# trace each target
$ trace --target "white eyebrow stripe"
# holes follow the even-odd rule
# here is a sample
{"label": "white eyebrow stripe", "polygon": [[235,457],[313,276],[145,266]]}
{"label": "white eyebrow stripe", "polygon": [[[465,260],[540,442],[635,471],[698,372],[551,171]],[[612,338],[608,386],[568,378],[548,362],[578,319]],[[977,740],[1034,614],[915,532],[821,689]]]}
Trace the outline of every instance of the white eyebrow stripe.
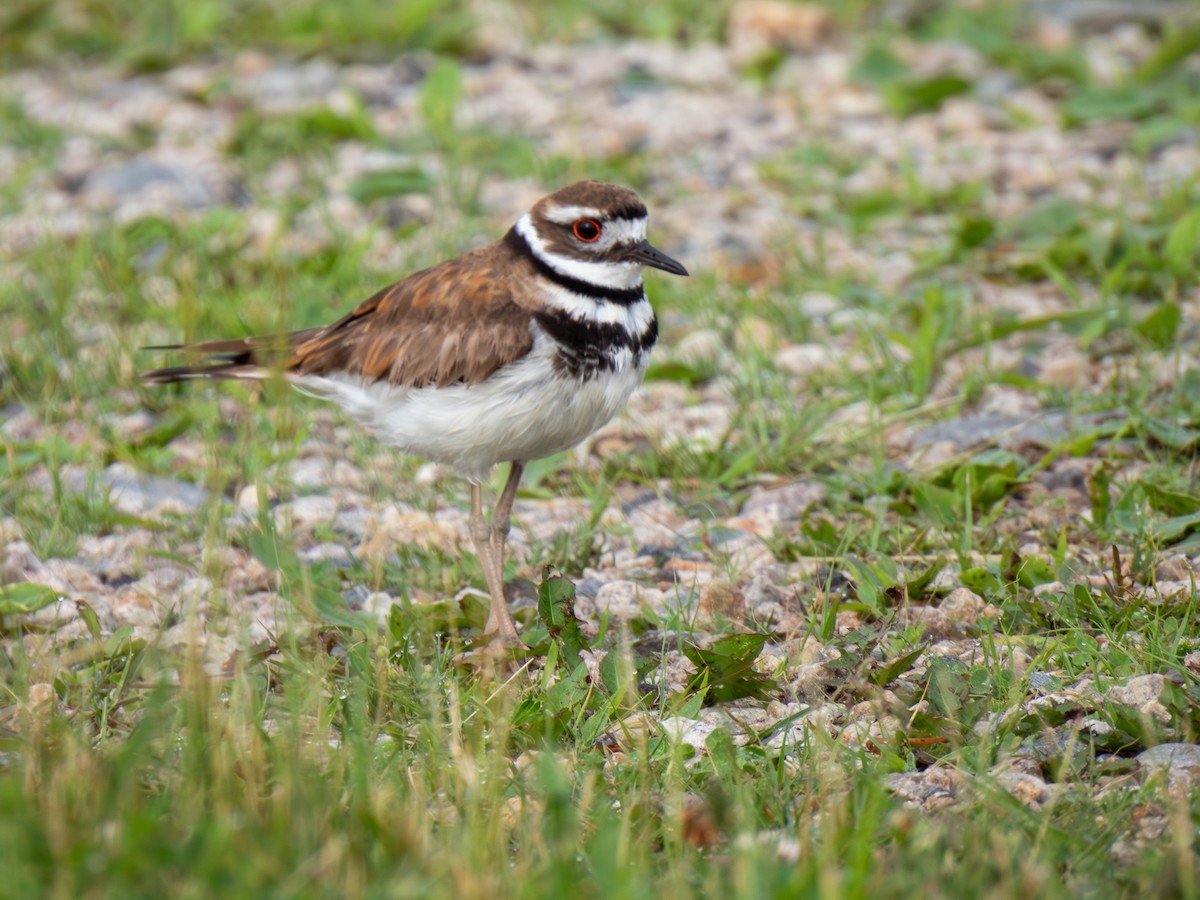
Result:
{"label": "white eyebrow stripe", "polygon": [[594,207],[574,206],[552,206],[546,212],[547,219],[558,224],[568,225],[581,218],[602,219],[602,212]]}
{"label": "white eyebrow stripe", "polygon": [[644,217],[637,219],[612,219],[604,225],[602,233],[603,238],[608,246],[623,243],[639,243],[646,239],[647,221]]}

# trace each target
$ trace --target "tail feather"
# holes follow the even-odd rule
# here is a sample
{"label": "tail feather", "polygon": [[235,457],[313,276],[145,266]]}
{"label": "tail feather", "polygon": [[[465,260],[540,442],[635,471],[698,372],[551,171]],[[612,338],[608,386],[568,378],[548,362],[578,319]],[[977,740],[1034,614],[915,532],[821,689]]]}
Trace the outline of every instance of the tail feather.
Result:
{"label": "tail feather", "polygon": [[199,380],[248,380],[263,379],[270,376],[271,370],[254,365],[250,365],[234,362],[223,362],[207,365],[167,367],[140,373],[140,379],[147,384],[163,384]]}
{"label": "tail feather", "polygon": [[193,344],[176,344],[152,346],[141,348],[150,351],[171,351],[205,355],[210,358],[203,364],[161,368],[141,373],[141,380],[149,384],[161,384],[198,380],[262,380],[279,370],[286,371],[290,366],[290,359],[296,346],[320,329],[309,329],[291,334],[209,341]]}

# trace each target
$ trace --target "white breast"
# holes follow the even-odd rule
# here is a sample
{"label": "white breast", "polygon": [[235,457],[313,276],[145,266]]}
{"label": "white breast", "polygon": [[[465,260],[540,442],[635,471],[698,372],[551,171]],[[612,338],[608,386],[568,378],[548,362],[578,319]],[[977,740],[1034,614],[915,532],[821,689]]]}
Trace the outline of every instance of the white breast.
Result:
{"label": "white breast", "polygon": [[500,462],[542,458],[570,448],[612,418],[623,407],[644,376],[649,354],[636,361],[628,348],[617,352],[613,369],[584,381],[556,375],[552,363],[555,345],[541,333],[536,335],[533,349],[525,358],[501,369],[481,384],[399,389],[384,382],[364,383],[355,376],[292,376],[292,380],[302,391],[334,402],[376,434],[379,439],[404,451],[453,466],[473,481],[485,481],[492,466]]}

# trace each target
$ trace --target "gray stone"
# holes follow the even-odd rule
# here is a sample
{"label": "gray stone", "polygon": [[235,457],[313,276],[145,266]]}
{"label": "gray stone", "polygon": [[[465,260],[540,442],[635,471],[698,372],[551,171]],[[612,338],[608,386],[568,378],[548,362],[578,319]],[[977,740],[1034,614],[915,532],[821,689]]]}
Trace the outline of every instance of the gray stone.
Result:
{"label": "gray stone", "polygon": [[110,500],[118,511],[130,515],[143,516],[165,512],[188,513],[198,509],[208,500],[208,491],[199,485],[170,478],[143,474],[123,463],[114,463],[107,468],[102,477],[102,483],[107,487]]}
{"label": "gray stone", "polygon": [[1057,445],[1074,431],[1086,430],[1100,421],[1100,415],[1072,416],[1062,411],[1042,411],[1029,415],[1007,415],[995,413],[963,417],[939,423],[917,434],[912,441],[918,447],[947,442],[961,449],[988,444],[1003,447],[1031,443],[1047,447]]}
{"label": "gray stone", "polygon": [[344,566],[352,565],[354,561],[350,551],[343,545],[331,542],[324,542],[303,550],[298,554],[301,561],[310,564],[321,562]]}
{"label": "gray stone", "polygon": [[1200,745],[1184,743],[1166,743],[1149,748],[1137,756],[1137,760],[1148,777],[1161,772],[1166,772],[1168,786],[1172,793],[1185,793],[1200,785]]}
{"label": "gray stone", "polygon": [[665,594],[658,589],[645,587],[630,581],[613,581],[601,587],[592,601],[580,597],[579,610],[584,615],[590,614],[596,617],[606,613],[619,622],[639,618],[647,607],[657,610],[663,610]]}
{"label": "gray stone", "polygon": [[798,519],[812,506],[823,502],[825,498],[825,487],[818,482],[801,481],[770,488],[757,488],[753,489],[742,507],[743,516],[757,511],[768,510],[776,514],[780,520]]}
{"label": "gray stone", "polygon": [[173,202],[184,208],[194,210],[206,208],[220,201],[220,192],[217,186],[203,174],[188,166],[139,157],[130,161],[99,168],[88,174],[83,183],[82,190],[85,194],[122,201],[152,188],[170,192]]}

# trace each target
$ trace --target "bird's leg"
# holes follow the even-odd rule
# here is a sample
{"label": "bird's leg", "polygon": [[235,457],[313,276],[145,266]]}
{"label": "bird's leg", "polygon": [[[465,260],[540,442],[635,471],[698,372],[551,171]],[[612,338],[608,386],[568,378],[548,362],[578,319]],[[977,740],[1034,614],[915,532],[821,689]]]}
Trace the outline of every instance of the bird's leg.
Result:
{"label": "bird's leg", "polygon": [[503,585],[503,566],[506,548],[506,542],[511,526],[511,511],[517,490],[525,465],[524,461],[512,461],[508,477],[493,512],[492,521],[492,542],[498,581]]}
{"label": "bird's leg", "polygon": [[496,563],[493,550],[493,531],[484,517],[482,510],[482,485],[472,483],[471,488],[471,514],[469,522],[473,540],[487,582],[490,598],[488,619],[485,628],[485,635],[490,635],[504,645],[517,646],[521,643],[513,620],[508,610],[503,589],[503,580]]}

